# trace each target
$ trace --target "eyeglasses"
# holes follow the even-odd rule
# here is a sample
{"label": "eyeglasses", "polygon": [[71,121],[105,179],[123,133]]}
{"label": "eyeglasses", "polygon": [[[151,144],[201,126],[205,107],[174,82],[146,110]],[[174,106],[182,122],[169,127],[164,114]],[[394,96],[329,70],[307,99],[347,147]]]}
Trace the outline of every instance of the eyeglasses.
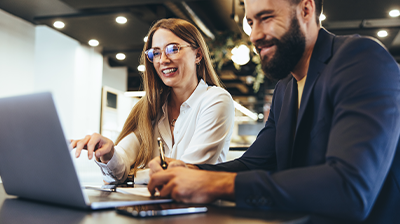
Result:
{"label": "eyeglasses", "polygon": [[[166,56],[169,58],[173,59],[173,56],[178,54],[181,48],[185,47],[189,47],[192,45],[184,45],[174,44],[170,44],[166,46],[164,50]],[[153,63],[155,60],[156,62],[160,60],[162,52],[162,50],[158,48],[151,48],[147,50],[146,49],[145,53],[149,61]]]}

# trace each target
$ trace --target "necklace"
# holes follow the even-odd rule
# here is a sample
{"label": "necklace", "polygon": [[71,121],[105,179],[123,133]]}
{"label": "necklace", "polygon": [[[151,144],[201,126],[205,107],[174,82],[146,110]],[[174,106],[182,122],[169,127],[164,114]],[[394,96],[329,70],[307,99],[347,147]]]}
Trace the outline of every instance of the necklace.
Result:
{"label": "necklace", "polygon": [[172,122],[171,120],[170,124],[173,128],[177,119],[172,119]]}

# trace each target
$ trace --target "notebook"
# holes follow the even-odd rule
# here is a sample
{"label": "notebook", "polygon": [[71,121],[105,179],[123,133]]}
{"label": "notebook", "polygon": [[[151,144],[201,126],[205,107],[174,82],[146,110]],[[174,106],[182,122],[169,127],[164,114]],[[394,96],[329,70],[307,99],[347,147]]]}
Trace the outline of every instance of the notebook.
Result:
{"label": "notebook", "polygon": [[113,192],[98,191],[90,189],[84,189],[80,183],[70,150],[69,142],[65,137],[55,106],[51,93],[46,92],[27,95],[10,97],[0,99],[0,164],[1,176],[4,188],[7,194],[27,199],[92,210],[111,208],[118,206],[136,205],[171,202],[172,199],[153,198],[136,195],[129,195]]}

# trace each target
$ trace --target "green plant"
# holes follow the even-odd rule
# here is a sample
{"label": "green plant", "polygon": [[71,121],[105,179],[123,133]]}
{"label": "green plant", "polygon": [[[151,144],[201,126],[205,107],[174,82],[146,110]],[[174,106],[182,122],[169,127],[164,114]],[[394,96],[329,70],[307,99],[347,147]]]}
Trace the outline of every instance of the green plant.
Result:
{"label": "green plant", "polygon": [[[231,61],[231,57],[232,55],[231,50],[236,46],[243,44],[247,45],[248,49],[253,49],[253,46],[246,36],[244,39],[240,34],[230,32],[219,32],[212,41],[211,39],[207,41],[208,47],[209,47],[212,60],[214,67],[217,71],[221,71],[223,67],[227,62]],[[254,78],[253,87],[254,93],[258,92],[260,86],[264,81],[264,75],[261,68],[260,59],[258,55],[252,50],[250,52],[251,61],[257,65],[252,75]],[[241,66],[235,63],[234,64],[235,68],[240,72]]]}

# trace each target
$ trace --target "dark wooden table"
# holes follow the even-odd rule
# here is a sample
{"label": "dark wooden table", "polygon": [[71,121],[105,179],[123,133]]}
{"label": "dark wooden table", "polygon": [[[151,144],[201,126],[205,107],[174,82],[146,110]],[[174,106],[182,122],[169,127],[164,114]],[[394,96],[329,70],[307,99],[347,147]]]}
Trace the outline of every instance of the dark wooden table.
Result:
{"label": "dark wooden table", "polygon": [[58,206],[20,199],[6,194],[2,184],[0,184],[0,224],[68,224],[72,223],[87,224],[111,224],[115,223],[122,224],[128,223],[131,224],[135,223],[142,224],[160,224],[164,223],[173,224],[229,224],[234,224],[279,223],[295,224],[306,223],[309,218],[307,215],[296,213],[256,210],[245,210],[234,207],[234,203],[221,201],[207,206],[208,208],[208,213],[164,217],[142,218],[133,218],[116,213],[115,210],[89,211],[79,210],[71,208]]}

